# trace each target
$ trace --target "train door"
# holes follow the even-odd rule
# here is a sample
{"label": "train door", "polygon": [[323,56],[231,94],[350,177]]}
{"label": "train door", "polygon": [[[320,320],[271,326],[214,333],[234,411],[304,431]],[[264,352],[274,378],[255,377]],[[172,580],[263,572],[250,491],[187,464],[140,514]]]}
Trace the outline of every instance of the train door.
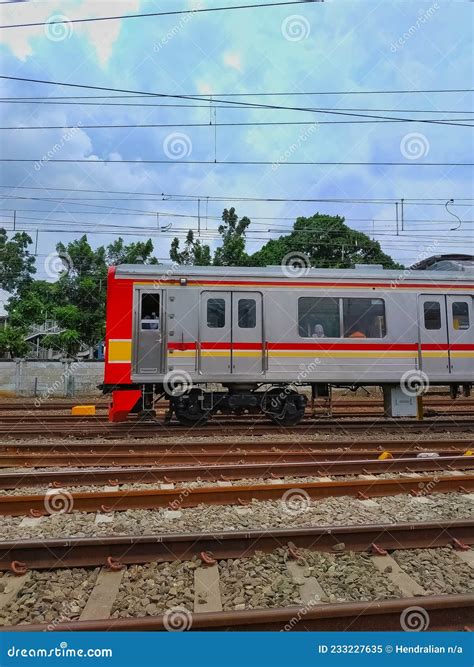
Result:
{"label": "train door", "polygon": [[156,375],[162,372],[163,366],[163,351],[162,346],[163,336],[162,291],[154,289],[137,289],[135,306],[134,371],[135,375]]}
{"label": "train door", "polygon": [[199,335],[199,370],[202,375],[228,375],[231,371],[231,354],[232,332],[231,319],[232,301],[230,292],[209,291],[201,294],[200,328]]}
{"label": "train door", "polygon": [[256,375],[263,372],[263,357],[262,342],[263,338],[262,305],[262,295],[257,292],[232,292],[232,374],[243,375],[249,374]]}
{"label": "train door", "polygon": [[465,295],[450,295],[446,297],[447,305],[446,309],[447,313],[449,348],[449,353],[450,369],[451,373],[462,377],[466,380],[474,378],[474,337],[473,314],[472,297]]}
{"label": "train door", "polygon": [[419,330],[420,358],[421,370],[426,373],[429,379],[441,379],[449,376],[450,370],[448,348],[448,337],[445,296],[431,295],[420,295],[419,300]]}

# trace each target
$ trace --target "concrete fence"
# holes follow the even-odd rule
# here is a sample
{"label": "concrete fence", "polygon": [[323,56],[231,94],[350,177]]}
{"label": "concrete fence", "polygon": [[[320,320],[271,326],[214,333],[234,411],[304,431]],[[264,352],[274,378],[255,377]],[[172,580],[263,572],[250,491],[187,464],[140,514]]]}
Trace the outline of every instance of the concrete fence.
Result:
{"label": "concrete fence", "polygon": [[77,361],[68,359],[58,360],[50,360],[0,359],[0,397],[35,397],[45,400],[52,397],[71,397],[83,395],[100,394],[96,387],[103,381],[104,362],[92,360]]}

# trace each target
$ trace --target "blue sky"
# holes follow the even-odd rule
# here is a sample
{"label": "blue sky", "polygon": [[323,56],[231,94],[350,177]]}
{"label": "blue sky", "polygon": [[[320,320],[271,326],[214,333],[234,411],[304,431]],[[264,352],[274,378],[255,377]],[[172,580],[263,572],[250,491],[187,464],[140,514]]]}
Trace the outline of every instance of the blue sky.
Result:
{"label": "blue sky", "polygon": [[[69,193],[2,188],[2,194],[58,198],[60,202],[3,199],[2,225],[11,221],[14,207],[19,227],[70,229],[38,233],[39,275],[42,261],[59,239],[71,240],[86,228],[94,245],[110,242],[115,236],[96,232],[94,224],[120,226],[130,233],[134,226],[151,227],[158,257],[167,258],[171,237],[197,224],[194,217],[166,217],[166,213],[196,216],[197,202],[105,195],[98,209],[90,200],[64,201],[68,199],[101,195],[74,192],[84,188],[181,195],[202,195],[204,240],[215,246],[215,231],[224,203],[206,201],[206,196],[230,196],[225,204],[254,219],[247,246],[253,252],[277,230],[289,228],[295,217],[320,212],[344,215],[351,226],[375,235],[386,251],[407,264],[425,254],[472,251],[473,208],[457,204],[455,199],[472,197],[472,167],[422,167],[424,162],[473,162],[473,128],[416,123],[397,123],[313,125],[315,120],[351,120],[347,117],[279,110],[213,108],[204,100],[201,108],[2,104],[4,126],[52,125],[75,126],[76,130],[2,131],[2,152],[5,157],[40,159],[53,149],[55,158],[88,159],[89,164],[20,163],[2,164],[2,182],[6,185],[72,189]],[[466,2],[380,2],[333,2],[106,22],[1,30],[2,75],[23,77],[163,93],[218,96],[227,93],[448,89],[473,87],[472,40],[474,4]],[[309,95],[259,98],[263,103],[289,106],[396,110],[376,113],[410,118],[415,114],[399,110],[424,109],[423,118],[453,118],[455,114],[432,114],[437,111],[466,111],[456,116],[467,119],[473,113],[473,93],[438,94],[426,93],[414,95]],[[65,19],[235,4],[232,0],[189,2],[185,0],[108,2],[73,0],[63,2],[28,2],[2,6],[2,24],[44,21],[59,15]],[[451,210],[466,221],[457,232],[449,230],[458,223],[443,206],[405,206],[406,231],[403,237],[393,237],[395,208],[385,204],[235,202],[231,197],[332,198],[454,198]],[[154,123],[208,123],[215,112],[218,122],[306,121],[310,124],[217,128],[217,143],[212,127],[182,127],[147,129],[82,129],[87,124]],[[182,150],[190,160],[233,160],[271,161],[275,165],[193,165],[174,158],[164,165],[93,164],[96,159],[167,159],[169,149]],[[2,97],[94,95],[98,92],[16,82],[3,83]],[[413,166],[291,166],[286,161],[403,161]],[[158,232],[155,212],[160,212],[160,225],[172,225],[166,233]],[[149,212],[154,215],[116,215],[129,211]],[[249,103],[258,98],[238,98]]]}

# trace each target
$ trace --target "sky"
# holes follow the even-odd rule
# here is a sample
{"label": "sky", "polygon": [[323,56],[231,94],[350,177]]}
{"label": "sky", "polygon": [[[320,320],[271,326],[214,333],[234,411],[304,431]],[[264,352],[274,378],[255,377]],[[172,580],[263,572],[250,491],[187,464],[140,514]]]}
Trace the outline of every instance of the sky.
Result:
{"label": "sky", "polygon": [[[156,257],[167,260],[171,239],[197,227],[198,207],[202,240],[216,247],[216,230],[223,207],[235,206],[238,214],[252,218],[246,250],[253,252],[271,237],[289,230],[297,216],[319,212],[344,216],[349,225],[378,239],[387,253],[407,265],[436,253],[473,251],[474,212],[470,203],[459,200],[473,198],[473,167],[459,164],[473,162],[473,128],[430,123],[352,122],[371,119],[348,113],[473,123],[473,92],[364,94],[368,91],[423,91],[472,88],[474,70],[472,49],[474,6],[471,2],[351,1],[336,0],[289,6],[206,12],[71,24],[79,18],[209,8],[245,3],[231,0],[122,0],[118,2],[71,0],[62,2],[36,1],[0,4],[1,25],[62,20],[66,23],[0,30],[1,75],[178,96],[201,96],[200,101],[176,98],[103,99],[27,101],[18,98],[113,95],[117,93],[0,79],[2,103],[2,127],[55,126],[59,129],[0,130],[3,158],[31,160],[27,162],[1,162],[1,225],[12,231],[14,210],[17,229],[28,229],[34,240],[39,278],[48,275],[48,258],[58,240],[71,241],[85,231],[94,246],[110,243],[120,233],[128,241],[153,237]],[[237,201],[241,198],[318,199],[438,199],[437,204],[404,204],[404,231],[395,236],[395,203]],[[402,166],[354,165],[294,165],[290,162],[402,162]],[[284,106],[292,109],[229,108],[229,101]],[[86,128],[96,125],[161,124],[158,128]],[[265,165],[211,164],[215,161],[265,161]],[[274,125],[218,126],[214,124],[270,122]],[[53,163],[51,159],[86,160],[81,163]],[[335,114],[294,109],[330,109]],[[163,164],[142,164],[143,160],[163,160]],[[427,166],[429,162],[453,163],[449,166]],[[135,164],[96,160],[135,160]]]}

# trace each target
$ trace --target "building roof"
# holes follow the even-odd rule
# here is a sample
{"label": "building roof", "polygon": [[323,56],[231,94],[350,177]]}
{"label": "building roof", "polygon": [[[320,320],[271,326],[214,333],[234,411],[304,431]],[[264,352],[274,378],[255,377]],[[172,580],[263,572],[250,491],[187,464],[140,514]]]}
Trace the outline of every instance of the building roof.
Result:
{"label": "building roof", "polygon": [[446,254],[442,255],[436,255],[426,258],[410,267],[415,270],[446,271],[460,271],[462,272],[474,270],[474,255],[462,254]]}

